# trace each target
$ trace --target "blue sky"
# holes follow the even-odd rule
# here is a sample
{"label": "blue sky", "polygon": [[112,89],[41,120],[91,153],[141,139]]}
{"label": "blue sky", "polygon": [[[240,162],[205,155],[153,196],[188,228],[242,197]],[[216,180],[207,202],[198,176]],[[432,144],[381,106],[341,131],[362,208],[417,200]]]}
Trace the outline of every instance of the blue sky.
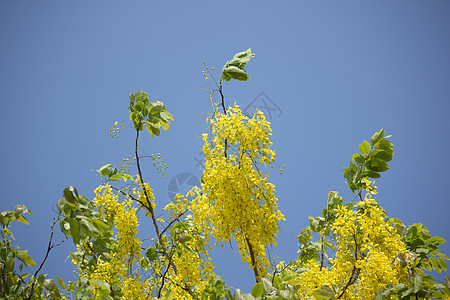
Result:
{"label": "blue sky", "polygon": [[[109,137],[106,130],[116,121],[127,120],[128,93],[140,90],[148,91],[151,99],[163,101],[176,120],[169,131],[158,138],[142,138],[140,153],[160,152],[166,158],[168,178],[162,178],[144,159],[146,178],[155,190],[159,208],[168,202],[168,182],[177,174],[188,173],[200,178],[201,172],[196,164],[201,147],[200,135],[208,128],[204,120],[211,109],[205,87],[202,62],[219,70],[235,53],[251,47],[256,56],[246,67],[251,79],[246,82],[232,82],[224,86],[224,93],[243,107],[261,105],[261,99],[251,103],[262,91],[279,110],[272,118],[273,138],[279,164],[287,166],[282,176],[272,171],[272,182],[276,183],[280,208],[286,216],[274,253],[287,260],[294,259],[298,248],[297,233],[308,224],[308,216],[320,215],[328,190],[336,190],[348,200],[352,197],[341,171],[362,141],[382,127],[391,135],[395,153],[390,170],[377,182],[380,192],[377,199],[391,215],[409,224],[421,222],[434,234],[450,240],[449,201],[447,186],[449,182],[450,72],[450,2],[442,0],[424,1],[228,1],[84,1],[2,0],[0,4],[0,84],[1,90],[0,133],[2,166],[0,197],[1,211],[13,209],[14,205],[24,204],[32,210],[31,227],[19,224],[13,228],[18,242],[38,262],[43,257],[56,204],[65,186],[74,185],[80,193],[92,198],[94,189],[100,182],[94,170],[107,163],[117,164],[133,152],[133,132],[123,128],[117,140]],[[229,285],[247,289],[253,284],[252,272],[243,264],[234,249],[214,250],[217,274],[224,276]],[[66,280],[72,278],[72,266],[66,257],[73,247],[69,241],[54,249],[44,269],[51,277],[61,273]],[[143,221],[140,232],[152,235],[151,225]],[[450,244],[444,244],[444,252],[450,253]],[[55,241],[64,239],[57,230]]]}

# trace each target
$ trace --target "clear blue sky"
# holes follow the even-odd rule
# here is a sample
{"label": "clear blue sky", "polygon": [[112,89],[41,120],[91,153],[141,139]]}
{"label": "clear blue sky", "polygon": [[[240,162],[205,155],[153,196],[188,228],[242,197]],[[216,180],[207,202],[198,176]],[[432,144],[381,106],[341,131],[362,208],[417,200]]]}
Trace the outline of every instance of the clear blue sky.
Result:
{"label": "clear blue sky", "polygon": [[[124,129],[118,139],[109,138],[107,131],[115,121],[127,120],[128,93],[147,90],[152,100],[162,100],[175,119],[170,131],[159,138],[143,138],[140,150],[142,154],[150,154],[154,149],[166,158],[168,178],[163,178],[152,169],[150,160],[144,161],[146,177],[157,193],[158,208],[168,203],[167,187],[171,178],[184,171],[198,177],[202,174],[196,164],[201,147],[200,136],[206,128],[205,117],[211,111],[201,71],[203,61],[219,70],[233,54],[251,47],[256,56],[246,67],[252,79],[244,83],[233,82],[224,86],[225,93],[246,108],[263,91],[280,110],[272,119],[274,142],[279,164],[287,166],[282,176],[273,171],[272,181],[276,184],[280,207],[286,217],[275,253],[287,260],[296,258],[298,246],[297,233],[308,224],[308,216],[320,215],[328,190],[338,190],[348,201],[352,197],[341,171],[361,142],[378,129],[385,128],[395,146],[395,155],[389,171],[377,182],[380,192],[377,199],[387,210],[390,216],[399,218],[407,224],[423,222],[433,233],[450,240],[449,204],[450,130],[450,1],[253,1],[81,1],[1,0],[0,5],[0,91],[1,99],[0,134],[2,166],[0,196],[1,211],[13,209],[15,204],[24,204],[32,210],[31,227],[19,224],[13,228],[18,242],[38,262],[43,257],[56,204],[65,186],[72,185],[82,194],[92,198],[94,188],[100,183],[94,170],[107,163],[117,164],[133,152],[133,131]],[[224,276],[229,285],[246,289],[253,283],[252,273],[232,249],[214,251],[217,273]],[[66,280],[72,278],[72,265],[64,260],[73,247],[69,241],[52,251],[43,271],[53,276],[61,273]],[[148,236],[152,233],[151,225],[143,222],[140,231]],[[64,238],[58,228],[55,241]],[[449,243],[442,248],[449,254]]]}

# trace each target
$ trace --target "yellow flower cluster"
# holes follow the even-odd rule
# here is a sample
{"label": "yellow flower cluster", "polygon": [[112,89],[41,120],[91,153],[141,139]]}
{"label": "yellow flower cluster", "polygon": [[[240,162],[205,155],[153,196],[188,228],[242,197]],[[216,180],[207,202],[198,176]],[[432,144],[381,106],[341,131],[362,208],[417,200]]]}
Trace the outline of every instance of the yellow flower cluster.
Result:
{"label": "yellow flower cluster", "polygon": [[94,206],[98,208],[98,211],[102,213],[104,217],[108,219],[113,217],[114,212],[119,205],[118,196],[113,193],[111,186],[107,184],[106,186],[101,186],[97,187],[94,191],[95,197],[93,201]]}
{"label": "yellow flower cluster", "polygon": [[[143,185],[138,181],[139,179],[135,180],[140,186],[139,190],[134,189],[134,193],[139,195],[138,198],[138,202],[143,204],[147,206],[149,205],[148,201],[150,201],[150,206],[154,209],[156,205],[155,202],[155,197],[151,188],[149,184],[145,183]],[[146,211],[146,216],[150,218],[150,213],[147,208]]]}
{"label": "yellow flower cluster", "polygon": [[[189,287],[195,292],[199,294],[206,288],[210,279],[215,277],[214,268],[212,261],[206,248],[209,236],[202,238],[198,233],[199,228],[195,222],[192,222],[192,228],[187,228],[182,232],[183,238],[178,243],[179,251],[172,256],[172,260],[176,266],[177,272],[170,268],[169,275],[170,280],[167,285],[166,292],[172,290],[175,299],[192,299],[192,297],[184,288]],[[170,217],[172,221],[179,218],[189,207],[189,198],[200,193],[196,186],[184,196],[178,194],[174,200],[163,208],[170,213]],[[160,256],[160,267],[169,263],[164,256]],[[177,229],[170,228],[171,236],[177,236]]]}
{"label": "yellow flower cluster", "polygon": [[122,253],[122,256],[127,258],[127,262],[131,263],[136,260],[140,257],[141,246],[141,242],[137,236],[139,223],[137,219],[136,213],[136,209],[131,206],[132,203],[131,200],[125,200],[121,205],[117,207],[116,212],[114,219],[117,231],[118,243],[120,249]]}
{"label": "yellow flower cluster", "polygon": [[139,223],[137,219],[136,208],[132,208],[132,201],[128,199],[120,203],[117,195],[113,194],[112,191],[111,186],[107,184],[108,185],[99,187],[94,191],[96,195],[94,200],[94,204],[98,209],[99,211],[103,212],[106,218],[113,218],[117,232],[116,234],[118,241],[119,248],[122,253],[122,257],[126,258],[127,263],[131,263],[140,257],[141,246],[141,242],[137,236]]}
{"label": "yellow flower cluster", "polygon": [[[168,276],[169,280],[167,284],[167,291],[171,290],[174,294],[174,299],[194,299],[186,290],[187,286],[195,293],[200,294],[207,286],[208,281],[215,276],[212,261],[207,251],[205,250],[206,242],[202,241],[198,236],[193,235],[191,240],[185,242],[178,252],[173,255],[172,259],[177,269],[176,274],[172,268],[170,268]],[[167,265],[167,259],[161,256],[162,259],[166,261]]]}
{"label": "yellow flower cluster", "polygon": [[113,253],[109,261],[105,261],[99,257],[97,260],[97,266],[90,275],[89,273],[89,279],[92,280],[96,279],[102,282],[109,283],[111,286],[114,281],[118,280],[119,276],[126,276],[126,272],[125,261],[118,253]]}
{"label": "yellow flower cluster", "polygon": [[[132,204],[133,202],[129,199],[120,202],[117,195],[112,192],[111,185],[99,186],[94,192],[96,196],[93,203],[100,213],[107,219],[113,220],[115,225],[117,242],[117,250],[113,251],[109,260],[105,261],[100,258],[97,259],[97,266],[92,271],[89,277],[91,279],[96,279],[110,284],[122,277],[124,283],[122,287],[122,291],[125,299],[143,299],[148,296],[143,290],[148,284],[146,281],[142,282],[133,277],[125,277],[129,268],[134,262],[138,262],[141,255],[141,242],[137,236],[139,223],[137,219],[136,210]],[[147,192],[153,196],[150,187],[146,185]]]}
{"label": "yellow flower cluster", "polygon": [[330,266],[320,270],[318,262],[311,262],[306,266],[310,269],[294,280],[300,284],[300,294],[305,297],[310,297],[314,290],[324,285],[337,287],[336,296],[344,292],[343,299],[372,299],[377,292],[388,284],[408,283],[406,269],[401,267],[397,259],[398,254],[407,252],[405,244],[401,240],[394,227],[389,222],[385,212],[372,197],[371,193],[367,193],[364,201],[358,202],[354,207],[356,211],[343,206],[339,207],[335,221],[331,227],[336,240],[336,246],[337,250],[334,258],[329,259]]}
{"label": "yellow flower cluster", "polygon": [[144,281],[140,281],[139,278],[131,277],[127,277],[123,282],[122,293],[123,291],[123,299],[143,300],[148,299],[149,299],[149,282],[148,280]]}
{"label": "yellow flower cluster", "polygon": [[[270,149],[272,144],[269,139],[271,132],[270,124],[266,119],[263,113],[259,111],[251,118],[246,117],[236,104],[225,114],[216,112],[215,117],[210,120],[211,130],[210,142],[207,133],[203,135],[204,144],[203,149],[205,156],[205,166],[201,193],[197,190],[197,196],[192,200],[190,207],[193,213],[194,221],[202,232],[213,235],[217,242],[227,243],[231,238],[237,241],[243,261],[249,264],[251,268],[257,267],[261,275],[265,275],[269,267],[269,263],[265,251],[266,247],[271,244],[276,246],[276,235],[279,229],[278,221],[285,219],[278,209],[277,200],[275,196],[275,186],[268,181],[268,175],[263,175],[259,168],[269,165],[275,160],[275,152]],[[255,262],[253,266],[252,256]]]}

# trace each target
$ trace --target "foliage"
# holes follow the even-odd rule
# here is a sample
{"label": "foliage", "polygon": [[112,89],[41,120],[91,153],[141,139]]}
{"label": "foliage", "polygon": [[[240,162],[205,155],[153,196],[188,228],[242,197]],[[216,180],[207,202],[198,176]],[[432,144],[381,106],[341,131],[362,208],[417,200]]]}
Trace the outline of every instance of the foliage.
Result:
{"label": "foliage", "polygon": [[[29,222],[24,214],[32,215],[31,211],[27,209],[25,205],[16,205],[14,211],[5,211],[0,213],[1,235],[2,238],[0,248],[0,273],[1,299],[61,299],[60,292],[52,278],[48,280],[47,275],[43,274],[37,275],[46,259],[49,251],[56,246],[51,244],[53,232],[54,221],[51,228],[52,231],[46,256],[40,266],[32,276],[28,273],[22,273],[24,267],[37,266],[32,257],[27,254],[28,250],[22,250],[13,244],[14,236],[10,229],[12,223],[16,220],[29,226]],[[58,282],[63,282],[58,276]]]}
{"label": "foliage", "polygon": [[[129,112],[135,134],[134,161],[124,159],[121,166],[103,165],[98,171],[102,183],[94,190],[95,198],[91,200],[79,194],[76,188],[69,186],[63,190],[63,196],[57,203],[59,218],[52,223],[49,245],[45,258],[27,283],[27,273],[19,274],[23,268],[36,265],[30,256],[12,245],[13,236],[9,228],[12,221],[28,222],[23,213],[31,213],[23,206],[0,214],[2,228],[1,269],[2,298],[55,299],[70,297],[76,299],[350,299],[444,299],[450,297],[450,277],[440,284],[427,271],[446,271],[448,257],[438,249],[445,241],[442,237],[433,237],[423,224],[414,224],[408,227],[396,218],[391,218],[375,199],[378,191],[373,180],[389,169],[388,163],[393,159],[393,144],[382,128],[359,145],[359,152],[353,155],[348,167],[343,170],[349,187],[355,195],[348,203],[334,191],[328,193],[325,207],[319,217],[309,217],[310,225],[299,232],[298,258],[290,262],[271,260],[267,253],[269,247],[275,246],[280,222],[284,217],[278,208],[275,186],[269,180],[267,169],[276,165],[270,124],[259,110],[252,116],[244,115],[237,104],[226,107],[221,84],[232,79],[245,81],[250,78],[244,68],[254,55],[250,49],[237,54],[223,66],[218,83],[208,66],[203,73],[214,80],[209,90],[214,112],[207,120],[211,132],[203,134],[205,161],[201,187],[195,187],[185,195],[177,195],[174,200],[163,208],[163,216],[155,212],[157,201],[149,182],[144,180],[138,148],[140,135],[144,128],[154,137],[161,134],[160,128],[168,131],[172,116],[161,101],[150,102],[148,93],[141,91],[130,94]],[[237,244],[242,259],[254,273],[256,283],[249,294],[235,288],[234,293],[216,273],[209,252],[212,247],[233,242]],[[52,244],[53,226],[59,220],[61,232],[76,245],[76,250],[69,255],[77,277],[75,282],[66,283],[58,277],[59,290],[53,280],[38,274],[51,249],[57,245]],[[142,216],[150,219],[155,234],[144,239],[138,232]],[[164,173],[161,156],[151,155],[158,172]],[[220,96],[219,102],[215,97],[218,92]]]}

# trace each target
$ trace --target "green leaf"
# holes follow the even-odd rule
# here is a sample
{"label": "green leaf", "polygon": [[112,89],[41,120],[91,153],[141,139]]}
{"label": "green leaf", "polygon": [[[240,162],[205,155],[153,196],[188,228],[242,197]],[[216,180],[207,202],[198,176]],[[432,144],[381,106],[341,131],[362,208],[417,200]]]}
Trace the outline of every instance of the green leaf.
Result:
{"label": "green leaf", "polygon": [[137,102],[138,101],[143,101],[148,99],[148,94],[146,92],[142,91],[139,91],[134,94],[134,97]]}
{"label": "green leaf", "polygon": [[160,113],[160,117],[164,120],[168,122],[169,121],[173,119],[171,114],[166,111],[163,111]]}
{"label": "green leaf", "polygon": [[69,220],[70,228],[70,232],[73,239],[73,241],[75,245],[78,244],[78,243],[80,239],[80,225],[78,221],[76,219],[72,218],[70,219]]}
{"label": "green leaf", "polygon": [[144,108],[144,102],[140,101],[138,102],[136,102],[134,106],[135,110],[141,112]]}
{"label": "green leaf", "polygon": [[361,154],[368,154],[371,148],[370,144],[366,141],[365,141],[359,145],[359,150]]}
{"label": "green leaf", "polygon": [[80,221],[80,225],[87,229],[88,232],[90,232],[90,235],[93,236],[97,236],[98,234],[98,230],[89,220],[83,219],[81,220]]}
{"label": "green leaf", "polygon": [[226,81],[233,79],[241,81],[245,81],[249,79],[251,79],[250,78],[245,70],[239,68],[234,66],[229,66],[225,68],[222,73]]}
{"label": "green leaf", "polygon": [[377,144],[376,148],[379,149],[383,150],[389,153],[393,153],[393,145],[389,140],[383,139]]}
{"label": "green leaf", "polygon": [[310,231],[306,229],[302,229],[300,234],[298,235],[298,239],[301,245],[306,245],[307,242],[311,240],[313,236],[311,232],[312,231]]}
{"label": "green leaf", "polygon": [[57,202],[57,208],[60,215],[63,211],[64,205],[65,207],[65,202],[64,198],[60,198]]}
{"label": "green leaf", "polygon": [[316,299],[321,300],[330,300],[335,299],[335,296],[333,292],[326,289],[320,288],[322,289],[318,289],[314,291],[313,290],[313,295]]}
{"label": "green leaf", "polygon": [[21,214],[20,213],[17,217],[16,215],[16,219],[20,222],[24,224],[29,225],[29,221]]}
{"label": "green leaf", "polygon": [[385,133],[384,129],[381,129],[374,133],[370,140],[371,145],[375,145],[376,144],[385,137]]}
{"label": "green leaf", "polygon": [[282,299],[289,299],[291,295],[290,295],[291,293],[287,290],[281,290],[280,289],[279,294]]}
{"label": "green leaf", "polygon": [[393,152],[390,152],[379,149],[375,149],[371,154],[372,157],[375,158],[380,159],[386,162],[388,162],[392,160],[393,156]]}
{"label": "green leaf", "polygon": [[172,290],[170,290],[166,293],[165,300],[172,300],[174,295],[174,291]]}
{"label": "green leaf", "polygon": [[272,282],[267,278],[262,278],[261,281],[263,285],[263,289],[265,293],[269,293],[272,292],[272,287],[273,289]]}
{"label": "green leaf", "polygon": [[244,69],[245,66],[255,54],[251,53],[250,47],[248,50],[235,54],[232,60],[228,61],[224,66],[222,70],[221,77],[221,82],[225,80],[226,81],[230,81],[228,80],[234,79],[242,81],[248,80],[250,78],[247,73]]}
{"label": "green leaf", "polygon": [[98,172],[102,175],[108,177],[111,172],[110,168],[111,168],[112,165],[111,164],[107,164],[103,166],[98,170],[96,171]]}
{"label": "green leaf", "polygon": [[[71,186],[67,187],[66,187],[63,192],[64,198],[65,198],[67,202],[77,205],[78,203],[78,194],[75,188]],[[75,196],[74,194],[75,192]]]}
{"label": "green leaf", "polygon": [[155,124],[147,123],[146,127],[147,131],[151,134],[152,138],[154,135],[159,136],[160,134],[160,130],[157,126],[153,125]]}
{"label": "green leaf", "polygon": [[52,299],[57,299],[55,300],[61,299],[61,296],[59,291],[56,285],[53,280],[54,279],[47,279],[44,281],[44,285],[47,290],[49,290],[51,298]]}
{"label": "green leaf", "polygon": [[41,285],[43,285],[45,279],[45,275],[44,274],[40,274],[38,277],[37,282]]}
{"label": "green leaf", "polygon": [[150,247],[152,248],[148,248],[145,253],[146,257],[150,260],[148,261],[155,261],[158,257],[158,253],[156,252],[156,248],[154,247]]}
{"label": "green leaf", "polygon": [[260,282],[253,286],[251,293],[255,298],[258,298],[262,296],[264,291],[262,282]]}
{"label": "green leaf", "polygon": [[98,230],[101,235],[105,235],[103,234],[110,229],[110,226],[106,223],[103,221],[99,219],[92,219],[93,224]]}
{"label": "green leaf", "polygon": [[107,180],[110,181],[120,181],[122,178],[123,177],[122,174],[116,174],[112,176]]}
{"label": "green leaf", "polygon": [[414,293],[418,293],[421,290],[422,286],[422,277],[418,275],[416,275],[413,279],[412,283],[413,291]]}
{"label": "green leaf", "polygon": [[162,113],[160,112],[165,110],[165,106],[164,106],[163,102],[159,101],[155,101],[151,103],[149,113],[152,115],[156,115]]}
{"label": "green leaf", "polygon": [[135,98],[133,94],[131,92],[129,95],[130,103],[129,108],[131,109],[133,106],[135,102]]}
{"label": "green leaf", "polygon": [[383,172],[388,170],[389,168],[388,164],[382,160],[381,159],[373,158],[368,162],[367,162],[365,166],[368,171]]}
{"label": "green leaf", "polygon": [[32,257],[27,254],[24,254],[18,257],[23,263],[25,263],[26,266],[36,266],[36,264],[34,260],[33,261]]}
{"label": "green leaf", "polygon": [[66,286],[63,280],[58,276],[56,276],[58,281],[59,286],[65,290],[66,290]]}
{"label": "green leaf", "polygon": [[162,130],[169,131],[169,123],[164,121],[163,119],[161,122],[161,127],[164,129]]}
{"label": "green leaf", "polygon": [[353,153],[352,160],[359,164],[363,164],[365,161],[365,160],[364,156],[363,156],[359,154],[355,153],[354,155]]}
{"label": "green leaf", "polygon": [[26,207],[21,205],[16,205],[15,208],[15,212],[21,214],[25,209],[26,211]]}
{"label": "green leaf", "polygon": [[443,238],[438,236],[434,236],[436,237],[433,237],[427,240],[427,242],[429,245],[436,246],[444,244],[447,241]]}
{"label": "green leaf", "polygon": [[129,117],[131,121],[136,122],[137,115],[140,113],[136,111],[133,111],[132,114],[131,112]]}
{"label": "green leaf", "polygon": [[374,300],[383,300],[383,289],[382,289],[375,295]]}
{"label": "green leaf", "polygon": [[450,276],[446,276],[444,279],[444,283],[447,288],[450,288]]}
{"label": "green leaf", "polygon": [[243,294],[241,290],[240,289],[236,289],[233,295],[233,300],[242,300],[242,294]]}
{"label": "green leaf", "polygon": [[234,66],[235,66],[242,69],[243,68],[244,68],[246,64],[250,61],[250,59],[254,57],[255,56],[254,52],[252,55],[251,50],[251,48],[250,48],[245,51],[240,52],[234,55],[233,59],[227,62],[227,65]]}
{"label": "green leaf", "polygon": [[241,297],[242,300],[254,300],[255,298],[250,294],[242,294]]}

